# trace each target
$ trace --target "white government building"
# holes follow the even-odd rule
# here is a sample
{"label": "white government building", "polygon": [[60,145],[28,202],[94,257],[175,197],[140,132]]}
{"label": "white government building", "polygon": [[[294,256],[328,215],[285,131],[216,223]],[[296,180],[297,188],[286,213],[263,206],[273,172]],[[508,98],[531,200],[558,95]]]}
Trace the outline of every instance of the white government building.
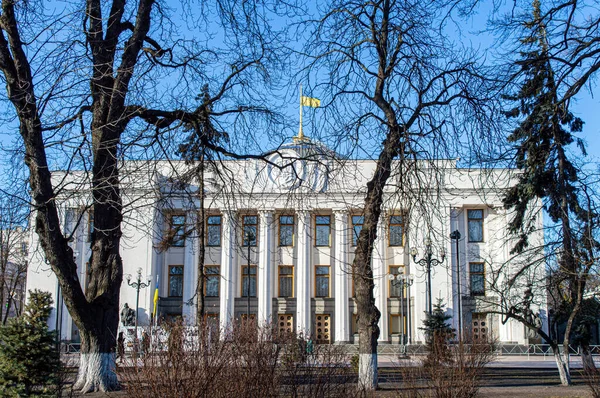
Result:
{"label": "white government building", "polygon": [[[223,161],[218,172],[205,172],[206,242],[206,313],[224,328],[249,313],[261,322],[271,322],[283,329],[294,329],[312,337],[318,342],[357,343],[356,311],[350,267],[354,256],[356,233],[363,227],[361,214],[367,182],[375,171],[375,160],[342,160],[326,148],[307,139],[296,139],[268,157],[269,162],[254,160]],[[427,271],[418,261],[425,257],[426,243],[430,243],[433,257],[442,263],[431,268],[433,303],[441,297],[457,329],[461,302],[463,329],[477,338],[493,336],[503,343],[526,344],[530,342],[523,325],[513,321],[502,323],[500,315],[489,313],[497,299],[489,288],[491,271],[509,262],[512,239],[507,238],[506,226],[510,216],[500,202],[505,188],[516,182],[514,170],[500,169],[489,170],[457,168],[457,160],[420,161],[402,168],[397,162],[387,187],[372,259],[376,304],[381,313],[379,342],[417,344],[424,341],[421,328],[427,306]],[[148,325],[153,308],[154,289],[158,277],[159,293],[158,317],[183,316],[186,321],[194,322],[198,240],[195,232],[190,232],[198,213],[197,186],[179,183],[188,166],[181,162],[156,161],[152,162],[127,162],[122,173],[125,210],[121,248],[125,274],[135,279],[139,268],[151,286],[140,291],[138,315],[140,325]],[[93,227],[93,214],[81,211],[90,203],[88,176],[81,172],[54,172],[55,181],[63,186],[59,200],[66,233],[75,230],[72,244],[84,287],[86,282],[86,263],[89,257],[89,234]],[[51,291],[58,305],[49,323],[60,331],[61,339],[78,341],[77,329],[61,300],[56,278],[45,263],[36,234],[32,233],[27,288]],[[121,289],[121,305],[135,308],[136,292],[124,279]],[[420,182],[407,187],[399,170],[419,170]],[[457,229],[461,235],[458,245],[459,280],[457,270],[456,240],[449,237]],[[541,318],[545,321],[546,307],[540,307]],[[414,283],[403,289],[404,282],[412,278]],[[531,239],[542,242],[541,232]],[[173,238],[169,245],[164,243],[166,236]],[[247,233],[255,234],[248,243]]]}

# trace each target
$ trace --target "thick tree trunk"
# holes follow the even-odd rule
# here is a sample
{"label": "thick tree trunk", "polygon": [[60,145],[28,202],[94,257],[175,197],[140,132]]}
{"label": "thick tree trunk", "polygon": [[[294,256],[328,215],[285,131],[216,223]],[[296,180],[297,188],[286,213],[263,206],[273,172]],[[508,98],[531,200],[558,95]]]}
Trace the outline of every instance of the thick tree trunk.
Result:
{"label": "thick tree trunk", "polygon": [[118,389],[119,385],[115,370],[115,348],[116,342],[114,337],[110,331],[117,329],[118,319],[118,307],[108,309],[101,314],[98,318],[98,322],[93,329],[88,329],[88,325],[84,326],[84,330],[80,329],[80,333],[82,340],[79,369],[74,388],[83,392],[104,391],[104,392]]}
{"label": "thick tree trunk", "polygon": [[594,362],[593,356],[592,356],[588,342],[581,342],[580,345],[580,351],[582,362],[584,372],[589,373],[596,373],[597,369]]}
{"label": "thick tree trunk", "polygon": [[571,385],[570,368],[569,366],[568,353],[560,353],[557,345],[556,348],[553,348],[554,352],[554,355],[561,382],[562,385],[567,386]]}

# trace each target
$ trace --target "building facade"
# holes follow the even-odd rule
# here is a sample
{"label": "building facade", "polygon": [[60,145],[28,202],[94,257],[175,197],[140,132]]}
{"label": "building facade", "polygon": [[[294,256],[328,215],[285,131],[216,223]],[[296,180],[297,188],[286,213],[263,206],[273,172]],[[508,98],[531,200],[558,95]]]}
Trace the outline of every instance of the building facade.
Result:
{"label": "building facade", "polygon": [[[265,160],[226,161],[207,169],[204,188],[205,228],[205,307],[207,316],[224,328],[243,317],[255,317],[259,322],[276,324],[279,329],[296,330],[319,342],[352,343],[358,339],[351,267],[357,238],[363,224],[362,209],[367,184],[377,166],[374,160],[341,160],[328,149],[307,139],[282,146]],[[396,164],[386,190],[372,258],[376,304],[381,313],[379,342],[415,344],[425,341],[421,329],[429,298],[442,300],[457,330],[461,318],[464,331],[479,339],[493,337],[502,342],[525,344],[530,340],[522,325],[495,314],[497,298],[490,287],[503,284],[496,271],[510,262],[511,239],[505,230],[510,216],[500,202],[505,189],[515,182],[514,171],[504,169],[486,170],[457,168],[455,159]],[[195,293],[198,274],[198,232],[194,229],[199,212],[199,186],[183,178],[188,167],[181,162],[128,162],[122,184],[125,207],[121,250],[125,275],[136,277],[139,268],[151,286],[141,290],[137,313],[140,326],[151,322],[155,284],[159,290],[158,317],[183,316],[186,322],[195,322]],[[65,186],[62,211],[65,232],[73,234],[72,243],[84,288],[93,216],[89,211],[89,182],[83,173],[54,173]],[[52,291],[58,304],[50,322],[65,340],[78,340],[77,331],[60,298],[60,290],[37,244],[37,238],[33,233],[27,287]],[[121,306],[135,307],[137,291],[124,281],[121,290]],[[438,262],[429,272],[420,260],[427,256],[427,249]],[[458,240],[449,238],[454,230],[461,234]],[[541,232],[531,239],[542,242]],[[545,307],[538,308],[543,320]],[[426,288],[430,276],[432,289]]]}

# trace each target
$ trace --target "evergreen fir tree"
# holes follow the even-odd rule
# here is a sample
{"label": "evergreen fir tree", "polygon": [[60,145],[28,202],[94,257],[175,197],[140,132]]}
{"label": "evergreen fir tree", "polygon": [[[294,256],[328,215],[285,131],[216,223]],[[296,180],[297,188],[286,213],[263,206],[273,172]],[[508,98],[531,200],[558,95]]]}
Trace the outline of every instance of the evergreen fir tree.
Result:
{"label": "evergreen fir tree", "polygon": [[47,320],[50,314],[52,302],[50,293],[36,290],[31,293],[24,313],[21,317],[9,320],[8,324],[0,328],[0,396],[55,396],[55,390],[58,386],[58,378],[60,366],[59,353],[57,349],[55,334],[48,330]]}
{"label": "evergreen fir tree", "polygon": [[[566,103],[560,101],[546,41],[545,27],[541,21],[539,0],[535,0],[532,21],[525,23],[531,34],[521,40],[528,50],[521,53],[521,60],[517,61],[524,78],[521,88],[513,95],[508,95],[504,98],[514,102],[518,105],[506,113],[507,117],[521,119],[520,123],[508,137],[509,142],[515,143],[516,151],[516,166],[523,171],[517,184],[510,189],[504,199],[505,208],[515,210],[515,216],[509,225],[510,232],[519,234],[520,239],[512,251],[520,254],[528,245],[528,236],[534,229],[535,220],[526,216],[528,205],[540,197],[544,202],[544,207],[553,222],[561,222],[565,256],[564,261],[568,263],[574,261],[572,253],[573,247],[570,227],[569,214],[574,214],[584,219],[577,198],[577,170],[567,157],[566,147],[574,142],[573,133],[582,131],[583,121],[568,110]],[[583,143],[579,139],[578,144],[585,154]],[[566,265],[572,269],[572,264]]]}
{"label": "evergreen fir tree", "polygon": [[456,335],[454,330],[447,321],[452,317],[446,314],[444,309],[445,305],[442,299],[438,299],[436,305],[435,303],[431,314],[426,312],[426,317],[423,322],[424,326],[420,329],[425,333],[426,344],[429,353],[424,365],[433,365],[441,363],[447,363],[451,362],[451,356],[448,343]]}

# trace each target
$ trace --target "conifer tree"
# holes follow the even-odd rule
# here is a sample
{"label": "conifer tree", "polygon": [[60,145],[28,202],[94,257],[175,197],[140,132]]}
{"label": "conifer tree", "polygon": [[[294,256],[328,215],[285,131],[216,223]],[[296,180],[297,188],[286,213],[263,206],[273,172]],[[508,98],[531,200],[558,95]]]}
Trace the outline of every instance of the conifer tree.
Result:
{"label": "conifer tree", "polygon": [[425,362],[426,365],[432,365],[451,362],[451,357],[448,345],[449,341],[455,336],[455,331],[447,321],[452,317],[445,313],[443,299],[438,299],[436,304],[434,304],[432,314],[426,313],[426,317],[423,322],[424,326],[420,329],[425,332],[426,344],[428,351],[428,356]]}
{"label": "conifer tree", "polygon": [[10,319],[6,326],[0,327],[0,396],[54,396],[55,389],[59,387],[58,378],[60,366],[59,353],[57,349],[55,333],[48,330],[47,321],[51,311],[52,299],[50,293],[37,290],[31,292],[24,314],[20,318]]}
{"label": "conifer tree", "polygon": [[[552,276],[553,286],[570,308],[562,349],[568,353],[571,330],[580,307],[588,272],[582,272],[582,257],[580,239],[575,228],[576,224],[585,224],[592,214],[581,208],[578,197],[579,185],[577,169],[569,158],[568,146],[575,141],[574,133],[582,131],[583,121],[568,110],[568,101],[561,100],[561,90],[553,69],[545,25],[540,8],[540,0],[533,0],[533,18],[523,24],[529,32],[521,41],[525,49],[516,63],[523,78],[520,87],[516,93],[504,97],[517,105],[506,113],[508,118],[518,118],[519,124],[509,136],[508,141],[515,144],[516,154],[515,165],[522,170],[517,184],[510,188],[503,200],[506,208],[513,211],[513,218],[509,224],[509,231],[519,237],[512,253],[522,253],[529,247],[528,237],[536,228],[536,217],[528,217],[528,209],[537,201],[541,201],[548,216],[557,229],[560,248],[552,249],[557,255],[558,269]],[[568,357],[561,356],[558,348],[559,342],[551,339],[542,328],[542,323],[533,321],[532,309],[528,307],[520,308],[514,306],[508,309],[508,313],[542,336],[553,347],[562,383],[566,385],[570,384]],[[578,140],[578,145],[585,156],[585,146]],[[514,277],[507,284],[511,287],[515,282]]]}

